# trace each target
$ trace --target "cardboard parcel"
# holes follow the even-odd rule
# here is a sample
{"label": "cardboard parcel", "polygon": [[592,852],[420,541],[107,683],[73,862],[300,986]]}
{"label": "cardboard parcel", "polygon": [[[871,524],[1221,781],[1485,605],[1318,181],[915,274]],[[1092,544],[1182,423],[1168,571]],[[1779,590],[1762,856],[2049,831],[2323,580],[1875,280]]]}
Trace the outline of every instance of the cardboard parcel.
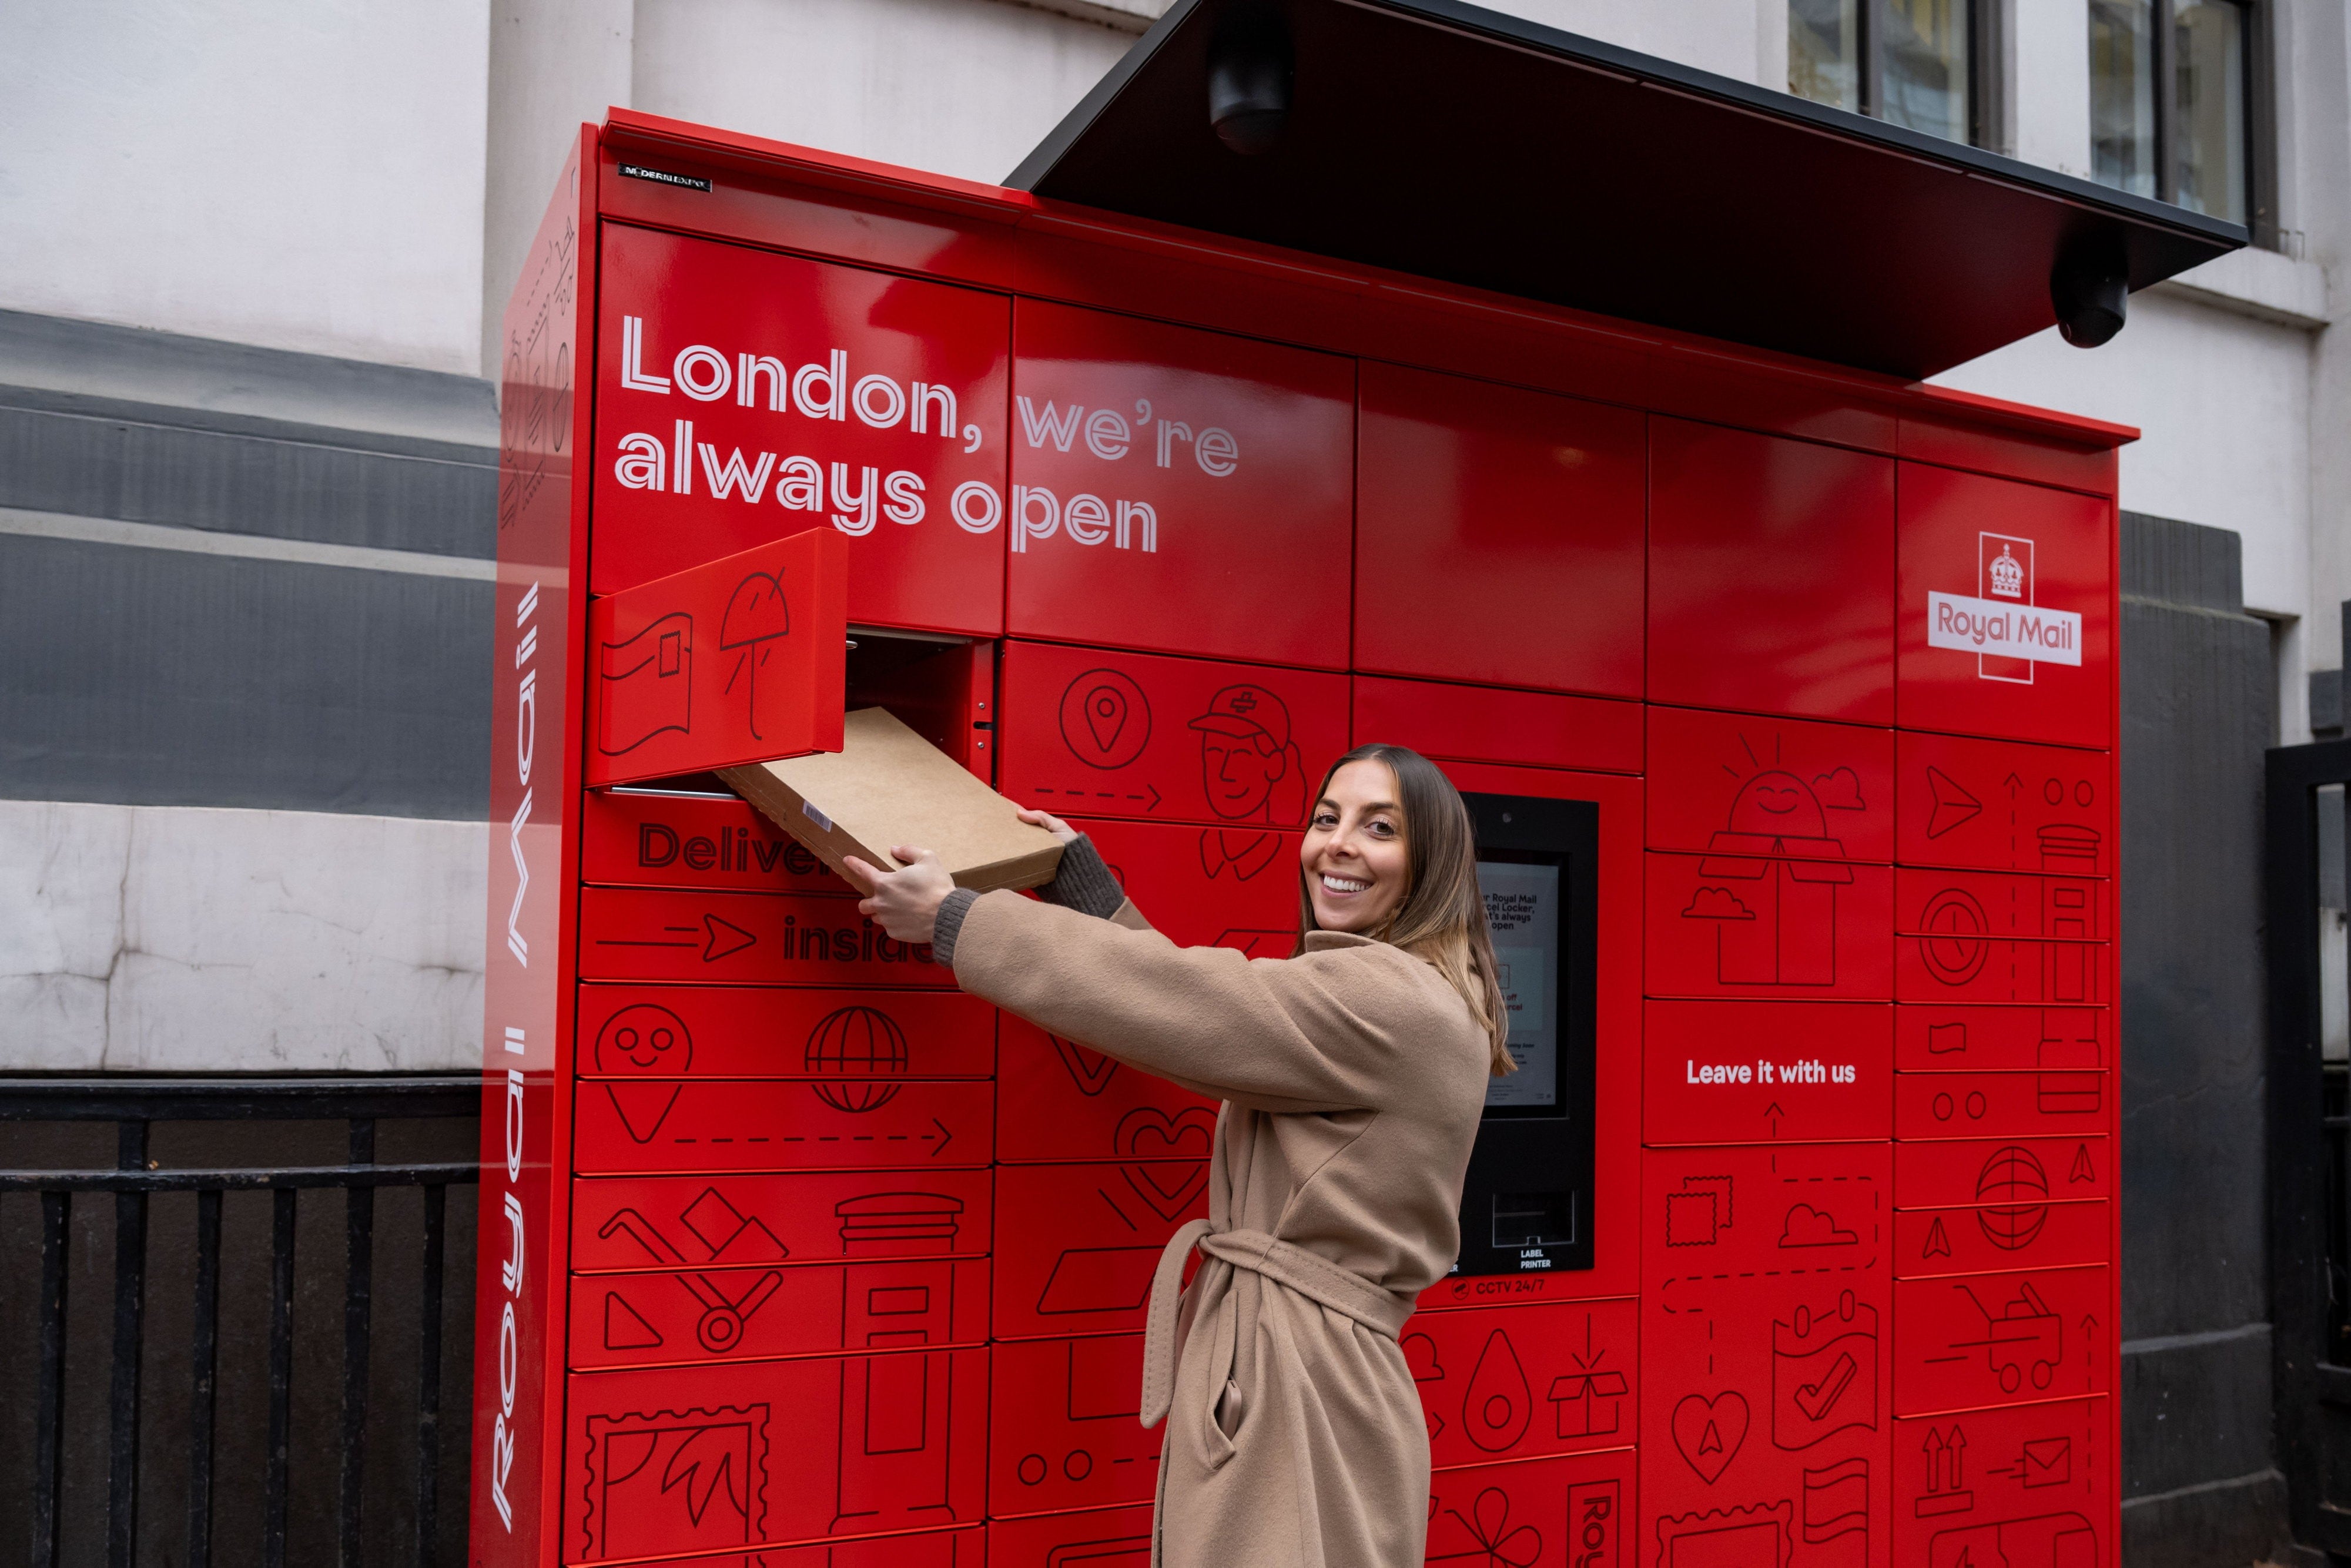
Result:
{"label": "cardboard parcel", "polygon": [[856,887],[842,862],[852,855],[886,871],[899,868],[890,848],[906,844],[937,852],[959,886],[979,891],[1031,888],[1053,878],[1061,849],[1049,832],[1019,821],[1016,806],[886,711],[876,707],[852,711],[845,716],[842,750],[718,769],[728,785]]}

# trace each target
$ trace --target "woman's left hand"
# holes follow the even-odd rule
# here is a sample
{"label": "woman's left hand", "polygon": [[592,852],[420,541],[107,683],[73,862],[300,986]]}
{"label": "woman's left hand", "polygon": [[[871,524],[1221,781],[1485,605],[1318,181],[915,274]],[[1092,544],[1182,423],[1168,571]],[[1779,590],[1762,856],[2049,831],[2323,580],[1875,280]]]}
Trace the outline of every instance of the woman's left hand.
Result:
{"label": "woman's left hand", "polygon": [[886,873],[856,857],[846,857],[845,865],[857,878],[866,883],[870,894],[857,905],[861,913],[874,919],[892,938],[914,944],[929,944],[934,938],[937,910],[956,884],[935,852],[909,846],[893,846],[891,852],[903,869]]}

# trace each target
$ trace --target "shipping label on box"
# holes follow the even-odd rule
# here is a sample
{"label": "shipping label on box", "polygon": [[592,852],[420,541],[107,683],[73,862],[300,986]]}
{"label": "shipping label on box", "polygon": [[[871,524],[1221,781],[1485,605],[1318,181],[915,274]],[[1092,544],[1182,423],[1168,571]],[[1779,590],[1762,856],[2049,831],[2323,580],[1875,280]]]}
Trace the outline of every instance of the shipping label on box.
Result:
{"label": "shipping label on box", "polygon": [[808,1082],[611,1080],[578,1084],[572,1161],[576,1174],[758,1171],[873,1166],[934,1166],[987,1164],[993,1155],[993,1084],[987,1081],[905,1080],[879,1064],[856,1063],[841,1076]]}
{"label": "shipping label on box", "polygon": [[1166,1242],[1186,1222],[1207,1215],[1208,1166],[1207,1160],[1139,1160],[1122,1163],[1004,1166],[997,1173],[998,1235],[994,1333],[999,1339],[1142,1329],[1153,1276]]}
{"label": "shipping label on box", "polygon": [[837,532],[812,529],[596,599],[589,611],[590,673],[586,780],[591,787],[688,774],[736,764],[840,747],[842,716],[838,699],[845,675],[846,542]]}
{"label": "shipping label on box", "polygon": [[566,1559],[579,1563],[980,1522],[985,1512],[987,1350],[977,1348],[569,1375],[566,1415]]}
{"label": "shipping label on box", "polygon": [[580,893],[580,972],[582,978],[699,983],[954,987],[953,973],[935,962],[929,946],[899,943],[858,912],[855,898],[589,887]]}
{"label": "shipping label on box", "polygon": [[991,1514],[998,1517],[1147,1500],[1155,1495],[1163,1426],[1145,1430],[1139,1423],[1143,1345],[1141,1333],[1009,1342],[993,1346],[988,1476]]}
{"label": "shipping label on box", "polygon": [[987,1335],[989,1265],[983,1260],[916,1260],[852,1264],[792,1264],[640,1274],[574,1276],[570,1285],[569,1365],[577,1370],[984,1343]]}
{"label": "shipping label on box", "polygon": [[992,1247],[992,1173],[985,1169],[829,1171],[750,1176],[582,1178],[572,1183],[570,1262],[578,1271],[765,1270],[783,1263],[985,1256]]}

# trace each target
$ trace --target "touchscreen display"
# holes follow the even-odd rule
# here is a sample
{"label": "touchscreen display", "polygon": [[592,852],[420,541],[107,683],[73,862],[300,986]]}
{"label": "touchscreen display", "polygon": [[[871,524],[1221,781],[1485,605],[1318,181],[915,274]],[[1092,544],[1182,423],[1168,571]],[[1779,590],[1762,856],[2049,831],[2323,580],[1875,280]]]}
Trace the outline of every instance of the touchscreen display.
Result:
{"label": "touchscreen display", "polygon": [[1553,993],[1558,982],[1562,936],[1562,868],[1557,864],[1480,859],[1478,873],[1510,1023],[1507,1047],[1517,1066],[1510,1075],[1490,1081],[1486,1102],[1489,1108],[1552,1109],[1558,1105],[1559,1009]]}

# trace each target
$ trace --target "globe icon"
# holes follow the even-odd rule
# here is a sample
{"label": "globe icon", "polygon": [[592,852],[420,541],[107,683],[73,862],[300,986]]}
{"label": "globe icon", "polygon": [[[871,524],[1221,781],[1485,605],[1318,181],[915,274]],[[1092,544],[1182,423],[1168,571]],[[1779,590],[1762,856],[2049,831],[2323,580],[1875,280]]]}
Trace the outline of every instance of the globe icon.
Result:
{"label": "globe icon", "polygon": [[2018,1250],[2032,1242],[2046,1221],[2049,1186],[2044,1168],[2030,1149],[2009,1145],[1995,1151],[1981,1166],[1976,1185],[1976,1197],[1989,1206],[1978,1210],[1979,1224],[1987,1240],[2004,1250]]}
{"label": "globe icon", "polygon": [[859,1005],[836,1009],[820,1021],[807,1040],[803,1070],[848,1081],[821,1082],[812,1086],[819,1098],[836,1110],[853,1114],[877,1110],[897,1096],[899,1084],[870,1081],[905,1074],[908,1067],[908,1046],[904,1033],[893,1019],[874,1008]]}

